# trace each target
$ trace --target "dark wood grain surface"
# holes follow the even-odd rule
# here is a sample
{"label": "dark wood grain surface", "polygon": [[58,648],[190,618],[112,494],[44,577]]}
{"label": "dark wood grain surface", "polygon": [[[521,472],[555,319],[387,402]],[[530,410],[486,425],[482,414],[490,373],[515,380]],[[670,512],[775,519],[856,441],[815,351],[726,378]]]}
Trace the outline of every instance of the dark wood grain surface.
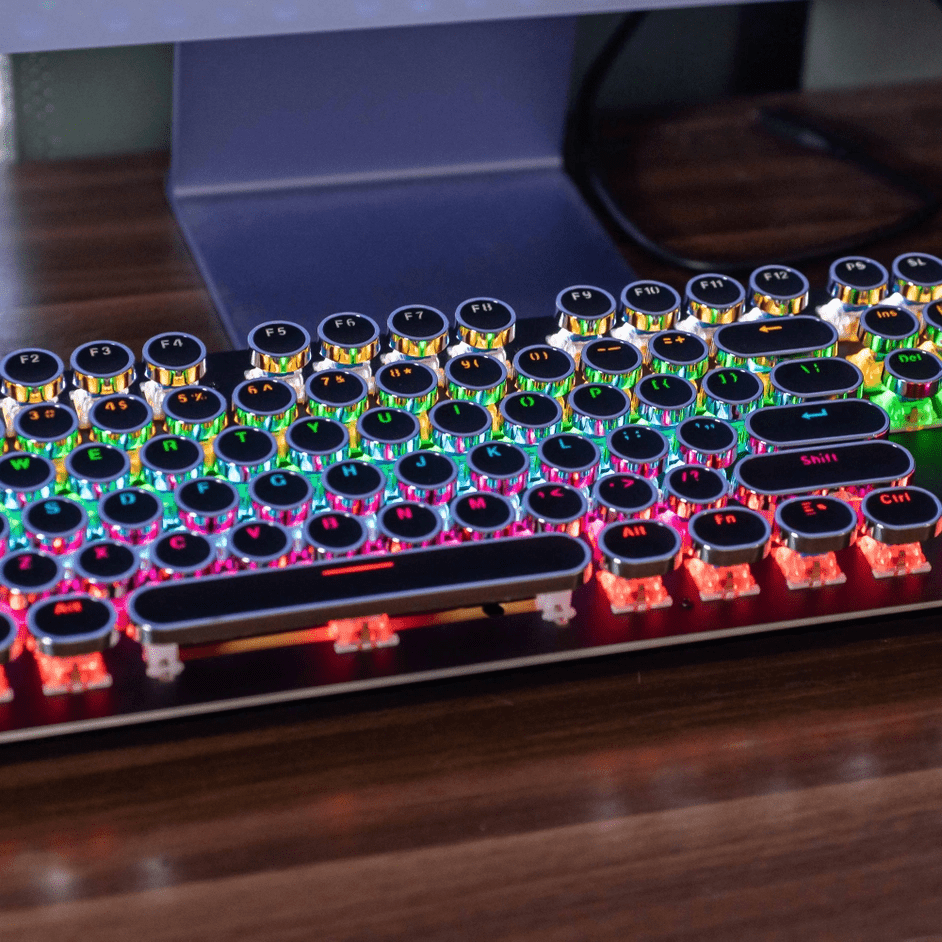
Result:
{"label": "dark wood grain surface", "polygon": [[[797,939],[942,940],[942,639],[937,618],[922,618],[705,645],[247,713],[5,748],[0,752],[0,940],[456,940]],[[0,345],[40,342],[66,355],[78,342],[107,334],[136,348],[152,333],[174,327],[196,331],[215,349],[226,343],[162,199],[164,155],[6,168],[0,188]],[[866,227],[908,207],[905,199],[867,178],[753,134],[753,102],[731,102],[672,118],[618,123],[620,192],[653,234],[686,252],[764,254]],[[942,85],[799,97],[791,102],[848,127],[862,127],[870,147],[942,189]],[[937,219],[908,237],[870,249],[883,262],[909,247],[942,253],[942,227]],[[638,271],[682,286],[686,276],[625,249]],[[818,284],[827,272],[824,263],[805,269]]]}

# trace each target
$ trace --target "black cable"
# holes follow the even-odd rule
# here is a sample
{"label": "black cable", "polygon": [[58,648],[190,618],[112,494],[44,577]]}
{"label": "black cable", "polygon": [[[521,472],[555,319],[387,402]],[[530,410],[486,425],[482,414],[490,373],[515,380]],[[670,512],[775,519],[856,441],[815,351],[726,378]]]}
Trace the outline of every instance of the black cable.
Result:
{"label": "black cable", "polygon": [[599,93],[614,64],[627,45],[645,16],[644,12],[628,14],[624,17],[588,69],[576,93],[566,131],[564,153],[567,169],[585,196],[624,236],[664,263],[698,272],[751,270],[765,264],[778,263],[795,265],[825,257],[846,254],[870,244],[902,234],[935,214],[941,205],[936,193],[913,178],[873,158],[855,143],[815,124],[810,119],[784,108],[760,109],[756,123],[765,130],[800,146],[846,162],[920,200],[921,206],[899,220],[842,240],[782,257],[741,260],[720,260],[689,258],[676,253],[647,236],[623,210],[612,196],[599,170],[597,144],[597,105]]}

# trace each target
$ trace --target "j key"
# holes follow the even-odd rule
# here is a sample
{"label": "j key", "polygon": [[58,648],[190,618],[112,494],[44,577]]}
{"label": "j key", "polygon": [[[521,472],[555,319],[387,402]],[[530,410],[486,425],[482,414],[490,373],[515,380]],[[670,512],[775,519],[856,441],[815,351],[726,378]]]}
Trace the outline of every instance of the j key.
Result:
{"label": "j key", "polygon": [[749,280],[752,305],[767,314],[778,316],[800,314],[808,304],[809,284],[804,275],[792,268],[781,265],[767,265],[759,268],[752,273]]}
{"label": "j key", "polygon": [[631,403],[628,395],[616,386],[593,383],[578,386],[570,393],[567,399],[574,428],[578,431],[598,437],[602,437],[625,422],[630,410]]}
{"label": "j key", "polygon": [[432,451],[422,451],[403,456],[397,462],[394,468],[394,474],[400,494],[407,500],[427,504],[439,505],[449,503],[455,495],[457,489],[458,467],[449,456]]}
{"label": "j key", "polygon": [[786,360],[772,369],[769,379],[772,395],[775,402],[782,405],[817,400],[839,399],[858,395],[863,382],[863,374],[857,366],[842,358],[835,357]]}
{"label": "j key", "polygon": [[375,513],[381,507],[386,485],[386,478],[382,471],[376,466],[360,460],[347,460],[332,464],[322,474],[321,481],[327,503],[333,510],[350,512],[359,515],[367,515]]}
{"label": "j key", "polygon": [[499,405],[499,411],[502,418],[502,431],[506,437],[521,445],[534,445],[545,436],[555,434],[561,430],[563,414],[562,408],[556,399],[542,393],[530,392],[517,392],[503,399]]}
{"label": "j key", "polygon": [[17,447],[21,450],[43,455],[52,459],[60,458],[68,454],[78,443],[78,418],[73,410],[60,404],[46,402],[38,405],[27,407],[16,414],[13,422]]}
{"label": "j key", "polygon": [[675,425],[691,415],[695,408],[698,395],[696,385],[683,377],[665,374],[653,374],[643,378],[635,387],[634,391],[637,411],[639,418],[656,425],[665,426]]}
{"label": "j key", "polygon": [[838,334],[834,327],[828,323],[810,315],[797,315],[792,317],[753,321],[726,325],[718,329],[714,337],[718,363],[724,366],[743,366],[772,367],[778,359],[812,355],[833,356],[837,351]]}
{"label": "j key", "polygon": [[678,517],[687,518],[704,509],[721,507],[728,501],[729,483],[721,473],[710,468],[694,465],[679,465],[666,473],[663,484],[663,500]]}
{"label": "j key", "polygon": [[514,339],[515,332],[516,314],[510,306],[494,298],[475,298],[464,302],[457,307],[455,318],[459,336],[468,345],[481,349],[501,349]]}
{"label": "j key", "polygon": [[277,523],[255,519],[245,521],[232,529],[227,538],[227,545],[231,559],[242,569],[253,569],[267,567],[284,567],[291,561],[293,546],[293,536],[287,528]]}
{"label": "j key", "polygon": [[682,542],[680,536],[675,529],[659,521],[650,520],[610,523],[599,534],[597,545],[601,556],[600,564],[603,569],[617,576],[628,579],[648,578],[669,573],[679,565]]}
{"label": "j key", "polygon": [[57,557],[38,550],[23,550],[6,555],[0,562],[0,600],[8,604],[14,610],[20,610],[39,599],[45,598],[55,592],[64,577],[63,567]]}
{"label": "j key", "polygon": [[911,312],[903,308],[885,305],[868,308],[861,313],[858,326],[858,339],[873,352],[876,359],[881,359],[892,350],[915,346],[919,336],[920,323],[917,317]]}
{"label": "j key", "polygon": [[797,449],[744,457],[736,466],[734,474],[738,486],[736,495],[742,502],[759,510],[774,507],[778,498],[788,495],[845,488],[869,489],[874,486],[904,484],[915,469],[913,458],[905,448],[885,440],[879,440],[807,449]]}
{"label": "j key", "polygon": [[491,442],[477,446],[469,452],[466,461],[470,479],[473,485],[480,490],[494,491],[509,497],[519,493],[526,487],[530,463],[530,458],[522,448],[509,442]]}
{"label": "j key", "polygon": [[147,376],[161,386],[170,387],[190,385],[198,382],[206,370],[206,348],[202,341],[190,334],[179,332],[167,332],[149,339],[143,347],[143,357]]}
{"label": "j key", "polygon": [[828,292],[832,296],[851,306],[876,304],[888,294],[888,272],[880,263],[868,258],[852,256],[836,260],[831,266],[829,276]]}
{"label": "j key", "polygon": [[411,501],[403,501],[390,504],[383,508],[377,516],[377,531],[384,549],[391,552],[430,546],[435,543],[442,531],[442,518],[426,505]]}
{"label": "j key", "polygon": [[27,619],[27,627],[39,651],[46,655],[58,657],[68,657],[104,651],[117,642],[116,613],[110,602],[77,593],[60,596],[40,602],[30,608]]}
{"label": "j key", "polygon": [[663,470],[665,459],[669,450],[669,441],[659,430],[643,426],[632,425],[620,428],[609,434],[606,441],[606,449],[609,463],[615,471],[633,473],[648,478],[658,477]]}
{"label": "j key", "polygon": [[132,589],[140,568],[140,559],[135,548],[112,540],[100,540],[85,545],[73,558],[72,566],[75,577],[79,579],[84,591],[95,597],[120,598]]}
{"label": "j key", "polygon": [[277,441],[271,433],[265,430],[251,427],[230,426],[222,431],[214,440],[213,445],[217,467],[227,480],[233,483],[245,483],[255,475],[272,469],[278,450]]}
{"label": "j key", "polygon": [[321,322],[317,330],[322,355],[333,362],[343,365],[352,365],[369,362],[379,351],[379,327],[372,319],[361,314],[348,312],[332,315]]}
{"label": "j key", "polygon": [[107,494],[99,500],[98,511],[99,518],[108,536],[115,540],[133,545],[139,545],[150,542],[158,536],[164,515],[164,508],[160,499],[150,492],[139,488],[124,488],[126,489]]}
{"label": "j key", "polygon": [[404,454],[416,450],[420,444],[420,424],[418,418],[410,412],[400,408],[377,407],[367,410],[358,420],[356,426],[359,438],[359,447],[365,455],[380,461],[392,461]]}
{"label": "j key", "polygon": [[21,403],[35,403],[53,400],[58,396],[64,387],[64,366],[60,358],[50,351],[37,348],[15,350],[6,356],[0,364],[0,376],[4,394]]}
{"label": "j key", "polygon": [[544,344],[539,344],[523,348],[517,353],[513,361],[517,388],[523,391],[539,392],[552,397],[565,396],[572,388],[574,380],[575,363],[572,357],[564,350]]}
{"label": "j key", "polygon": [[29,503],[24,509],[22,519],[24,529],[32,544],[39,549],[58,555],[66,554],[74,551],[83,542],[88,524],[88,519],[84,508],[80,503],[66,498],[55,497]]}
{"label": "j key", "polygon": [[736,461],[739,438],[737,430],[725,421],[706,416],[688,418],[675,429],[675,438],[677,453],[683,462],[713,468],[726,468]]}
{"label": "j key", "polygon": [[417,358],[438,355],[448,344],[448,320],[442,312],[434,308],[417,305],[411,305],[398,308],[390,314],[387,323],[391,342],[394,348],[406,356]]}
{"label": "j key", "polygon": [[209,440],[216,436],[226,425],[227,401],[217,390],[204,386],[193,386],[169,392],[163,402],[166,430],[172,434],[204,441]]}
{"label": "j key", "polygon": [[566,483],[578,487],[590,487],[597,476],[601,454],[597,445],[589,439],[573,434],[563,433],[546,438],[539,443],[537,456],[543,477],[548,481]]}
{"label": "j key", "polygon": [[754,374],[743,369],[727,367],[720,367],[708,372],[701,381],[700,401],[706,411],[720,419],[729,420],[738,420],[761,405],[765,390],[761,380]]}
{"label": "j key", "polygon": [[926,351],[918,349],[892,351],[883,361],[882,383],[888,389],[902,399],[911,400],[921,400],[937,395],[942,381],[942,359]]}
{"label": "j key", "polygon": [[658,498],[658,492],[655,484],[648,479],[635,474],[623,473],[606,474],[596,482],[592,490],[591,499],[591,513],[606,523],[624,519],[648,517]]}
{"label": "j key", "polygon": [[386,364],[378,369],[374,376],[379,404],[389,407],[402,408],[418,414],[428,411],[436,401],[438,394],[438,378],[435,372],[424,364],[405,361]]}
{"label": "j key", "polygon": [[183,482],[196,479],[203,473],[205,454],[200,444],[191,439],[173,435],[160,435],[147,442],[140,450],[141,473],[145,481],[158,491],[173,491]]}
{"label": "j key", "polygon": [[131,450],[140,447],[153,433],[153,410],[145,400],[127,393],[118,393],[103,398],[95,403],[89,413],[89,420],[96,440]]}
{"label": "j key", "polygon": [[308,515],[313,497],[313,486],[305,476],[289,470],[275,470],[259,475],[250,482],[248,490],[249,498],[256,513],[261,519],[275,521],[287,526],[299,525]]}
{"label": "j key", "polygon": [[74,350],[70,359],[75,385],[93,395],[105,395],[125,391],[134,380],[134,354],[126,345],[109,340],[101,340],[84,344]]}
{"label": "j key", "polygon": [[429,412],[429,422],[432,442],[444,451],[462,454],[484,441],[492,431],[493,417],[487,409],[475,402],[448,400],[436,404]]}
{"label": "j key", "polygon": [[349,445],[349,433],[345,425],[336,420],[310,417],[299,419],[288,428],[285,434],[285,439],[288,450],[288,459],[301,470],[310,473],[319,472],[328,465],[347,456]]}
{"label": "j key", "polygon": [[728,506],[720,510],[707,510],[694,515],[689,521],[688,530],[694,554],[710,566],[725,567],[758,562],[767,554],[771,538],[771,527],[765,518],[757,512],[744,507]]}
{"label": "j key", "polygon": [[262,323],[251,330],[248,336],[248,345],[252,352],[252,365],[258,369],[271,374],[292,374],[304,368],[311,359],[311,337],[306,329],[295,323],[275,320]]}
{"label": "j key", "polygon": [[699,379],[706,371],[709,365],[709,348],[702,338],[694,334],[677,330],[667,330],[657,334],[651,339],[648,348],[652,370],[657,373],[669,373],[691,380]]}
{"label": "j key", "polygon": [[493,538],[507,534],[516,517],[513,505],[507,498],[497,493],[485,491],[471,491],[455,499],[449,507],[453,533],[463,540],[477,540]]}
{"label": "j key", "polygon": [[933,493],[918,487],[909,486],[876,490],[867,495],[862,502],[861,509],[869,534],[877,541],[885,544],[894,545],[922,542],[937,536],[942,528],[942,505]]}
{"label": "j key", "polygon": [[617,386],[629,390],[634,384],[640,374],[642,363],[642,356],[637,347],[626,341],[614,338],[602,338],[586,343],[580,354],[580,363],[583,377],[586,383]]}
{"label": "j key", "polygon": [[523,513],[537,532],[557,532],[577,536],[581,533],[584,520],[588,511],[588,504],[584,495],[576,488],[564,484],[552,483],[536,484],[524,494],[521,503]]}
{"label": "j key", "polygon": [[333,419],[343,424],[354,421],[367,409],[367,384],[358,374],[347,370],[331,369],[317,372],[311,375],[306,382],[306,391],[309,403],[309,410],[314,415]]}
{"label": "j key", "polygon": [[599,336],[608,332],[614,324],[616,305],[614,297],[602,289],[584,285],[568,287],[559,293],[556,300],[556,320],[560,328],[579,337]]}
{"label": "j key", "polygon": [[680,310],[681,300],[679,295],[671,286],[655,281],[637,281],[631,283],[624,288],[621,295],[622,310],[627,323],[639,331],[646,332],[665,330],[671,327]]}
{"label": "j key", "polygon": [[719,274],[703,274],[690,279],[686,287],[685,308],[687,314],[708,325],[728,324],[736,320],[742,312],[745,298],[745,290],[739,282],[727,276]]}
{"label": "j key", "polygon": [[173,494],[180,519],[184,526],[199,533],[214,533],[228,530],[236,521],[240,500],[239,493],[233,485],[217,478],[203,477],[180,485]]}
{"label": "j key", "polygon": [[52,461],[43,456],[22,452],[10,452],[0,458],[0,488],[3,492],[3,506],[9,509],[19,509],[30,501],[51,496],[56,480],[56,468]]}
{"label": "j key", "polygon": [[779,505],[775,513],[775,521],[779,540],[787,547],[802,555],[819,555],[844,549],[852,543],[855,537],[857,525],[857,516],[852,506],[845,501],[835,497],[818,495],[794,498]]}
{"label": "j key", "polygon": [[65,458],[65,467],[72,487],[78,495],[84,499],[97,499],[107,491],[120,489],[128,485],[131,466],[130,460],[126,452],[112,445],[93,443],[81,445]]}
{"label": "j key", "polygon": [[889,417],[883,409],[867,400],[855,398],[788,406],[770,407],[747,415],[745,426],[751,451],[759,453],[812,446],[825,442],[840,442],[880,438],[889,431]]}
{"label": "j key", "polygon": [[920,305],[942,298],[942,259],[934,256],[920,253],[909,253],[897,257],[894,261],[892,267],[894,290],[902,294],[909,301]]}
{"label": "j key", "polygon": [[129,613],[147,643],[206,643],[297,629],[339,618],[385,613],[395,615],[530,598],[540,593],[575,589],[591,559],[587,545],[580,540],[557,534],[540,534],[526,538],[526,553],[518,540],[474,542],[396,553],[384,557],[332,562],[153,585],[138,590],[129,603]]}
{"label": "j key", "polygon": [[329,511],[314,515],[308,519],[302,530],[306,557],[319,561],[352,556],[359,552],[367,540],[368,531],[365,523],[357,516],[347,513]]}
{"label": "j key", "polygon": [[246,381],[237,385],[232,394],[232,404],[235,421],[241,425],[262,428],[275,433],[284,429],[293,422],[297,412],[297,397],[293,388],[287,383],[277,379],[258,378]]}
{"label": "j key", "polygon": [[506,388],[507,369],[504,363],[491,355],[474,353],[457,356],[447,362],[444,370],[450,397],[456,400],[470,400],[484,406],[493,405],[502,399]]}
{"label": "j key", "polygon": [[163,536],[154,543],[149,552],[153,578],[160,580],[181,578],[189,576],[203,575],[213,570],[216,560],[215,548],[205,536],[185,531],[177,531]]}

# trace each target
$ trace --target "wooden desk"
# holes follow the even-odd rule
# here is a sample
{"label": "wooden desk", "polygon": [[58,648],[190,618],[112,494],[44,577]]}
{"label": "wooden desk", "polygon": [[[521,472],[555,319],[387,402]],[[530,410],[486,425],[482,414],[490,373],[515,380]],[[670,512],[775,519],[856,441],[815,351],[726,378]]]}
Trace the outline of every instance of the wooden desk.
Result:
{"label": "wooden desk", "polygon": [[[942,635],[932,617],[720,643],[30,745],[0,749],[0,939],[188,940],[507,939],[519,940],[774,939],[923,940],[942,937]],[[138,349],[147,335],[173,327],[199,332],[214,349],[225,343],[162,200],[163,155],[6,169],[1,194],[2,349],[37,341],[65,354],[80,341],[107,334]],[[650,231],[690,251],[755,251],[757,240],[774,235],[784,247],[834,233],[844,223],[869,225],[899,205],[897,196],[847,172],[756,139],[747,147],[749,104],[733,103],[685,116],[679,125],[638,124],[639,156],[658,158],[628,181],[639,205],[662,209]],[[880,93],[816,96],[799,102],[852,124],[864,122],[875,145],[942,188],[942,85]],[[870,250],[884,262],[909,247],[942,254],[942,229],[937,220],[908,238]],[[686,277],[625,250],[640,272],[682,284]],[[819,284],[827,271],[824,264],[807,268]]]}

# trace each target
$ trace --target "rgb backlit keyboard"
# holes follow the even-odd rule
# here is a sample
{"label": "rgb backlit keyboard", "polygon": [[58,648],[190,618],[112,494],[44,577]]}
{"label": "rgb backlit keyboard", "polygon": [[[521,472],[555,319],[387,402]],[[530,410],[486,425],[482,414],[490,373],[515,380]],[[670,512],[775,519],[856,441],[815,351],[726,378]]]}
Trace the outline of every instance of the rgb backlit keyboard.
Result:
{"label": "rgb backlit keyboard", "polygon": [[652,646],[938,605],[942,399],[942,260],[908,253],[887,268],[868,258],[835,261],[827,288],[816,295],[799,272],[781,265],[760,268],[745,285],[723,274],[697,275],[680,291],[642,279],[613,294],[598,286],[572,286],[547,299],[547,318],[518,321],[509,301],[480,296],[461,303],[451,317],[431,306],[409,305],[378,319],[359,312],[328,315],[311,334],[301,325],[270,319],[251,330],[246,350],[208,356],[200,339],[182,332],[161,333],[136,352],[111,339],[85,343],[64,362],[53,351],[20,348],[0,358],[6,443],[0,462],[0,739],[11,739]]}

